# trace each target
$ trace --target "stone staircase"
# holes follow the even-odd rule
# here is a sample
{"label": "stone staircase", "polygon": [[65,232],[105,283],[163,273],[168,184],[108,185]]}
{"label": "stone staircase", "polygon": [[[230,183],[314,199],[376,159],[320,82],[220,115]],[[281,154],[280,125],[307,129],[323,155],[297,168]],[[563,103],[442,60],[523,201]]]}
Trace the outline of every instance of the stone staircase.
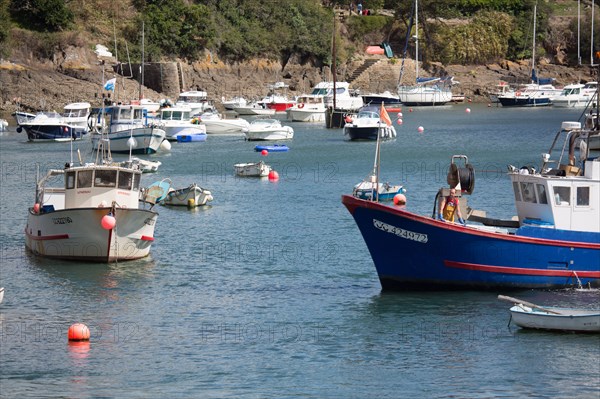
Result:
{"label": "stone staircase", "polygon": [[374,58],[368,58],[370,59],[365,59],[363,63],[351,73],[349,75],[346,80],[347,82],[351,84],[352,82],[356,80],[368,69],[379,62],[382,59]]}

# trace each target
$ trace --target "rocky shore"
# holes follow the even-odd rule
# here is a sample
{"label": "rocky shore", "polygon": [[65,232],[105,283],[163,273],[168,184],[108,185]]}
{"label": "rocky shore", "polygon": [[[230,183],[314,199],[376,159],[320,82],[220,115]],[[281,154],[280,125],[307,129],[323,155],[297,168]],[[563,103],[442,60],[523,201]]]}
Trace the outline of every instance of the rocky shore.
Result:
{"label": "rocky shore", "polygon": [[[102,90],[103,82],[118,75],[117,90],[111,94],[113,99],[125,102],[139,98],[141,89],[144,97],[156,100],[169,98],[173,101],[181,90],[198,89],[206,90],[218,107],[221,99],[241,95],[250,98],[262,98],[267,92],[267,86],[280,80],[289,85],[287,94],[291,96],[302,94],[321,80],[332,80],[331,73],[328,67],[318,68],[293,62],[286,64],[284,68],[279,62],[256,60],[238,64],[225,64],[208,56],[205,61],[188,64],[174,62],[147,65],[143,88],[139,83],[140,65],[127,66],[122,73],[114,65],[114,60],[107,59],[102,63],[93,51],[79,48],[66,51],[52,62],[42,63],[35,60],[13,61],[0,61],[0,111],[4,113],[14,112],[18,109],[33,112],[43,110],[61,110],[66,103],[77,101],[87,101],[98,107],[101,103],[103,95],[110,94]],[[447,65],[433,64],[423,69],[423,74],[434,76],[447,75],[452,76],[460,83],[453,89],[457,93],[462,93],[473,102],[486,103],[500,80],[525,83],[530,74],[528,62],[518,63],[504,61],[498,64],[482,65]],[[401,62],[396,59],[389,60],[383,57],[356,77],[352,74],[366,62],[364,58],[338,67],[337,79],[351,81],[351,87],[366,92],[395,91],[400,74]],[[539,76],[555,78],[557,87],[581,81],[597,80],[597,71],[588,66],[572,67],[541,63],[537,71]],[[412,60],[405,60],[403,82],[414,82],[414,64]]]}

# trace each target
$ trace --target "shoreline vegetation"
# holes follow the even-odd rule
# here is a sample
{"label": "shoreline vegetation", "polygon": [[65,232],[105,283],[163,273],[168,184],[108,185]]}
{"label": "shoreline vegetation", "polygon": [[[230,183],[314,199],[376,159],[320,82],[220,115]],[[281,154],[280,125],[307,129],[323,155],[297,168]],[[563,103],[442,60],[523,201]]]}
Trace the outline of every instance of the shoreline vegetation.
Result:
{"label": "shoreline vegetation", "polygon": [[[260,98],[266,94],[268,85],[280,81],[288,85],[287,96],[302,95],[320,81],[333,80],[331,48],[335,38],[336,80],[348,82],[362,93],[396,91],[402,67],[403,85],[414,80],[414,43],[405,44],[414,0],[364,0],[363,7],[375,10],[368,17],[349,12],[347,1],[274,1],[281,4],[272,10],[263,3],[238,5],[231,0],[192,5],[176,0],[162,2],[131,0],[118,5],[106,0],[82,1],[78,10],[59,9],[53,19],[37,16],[39,24],[26,24],[17,2],[10,2],[8,9],[0,10],[11,22],[0,30],[0,111],[61,109],[67,102],[88,101],[97,107],[109,93],[102,91],[103,80],[118,77],[117,90],[111,94],[115,100],[126,102],[141,98],[175,100],[179,92],[194,89],[205,90],[218,107],[221,99],[242,95],[249,98]],[[531,75],[527,42],[533,0],[508,7],[505,0],[491,0],[484,10],[476,1],[465,1],[460,11],[440,2],[420,0],[420,74],[432,76],[452,76],[460,83],[452,90],[473,102],[486,103],[500,81],[527,83]],[[555,78],[556,87],[598,79],[597,71],[589,65],[591,8],[591,1],[582,0],[581,63],[576,62],[577,0],[558,0],[541,4],[536,69],[538,76]],[[366,54],[366,47],[388,42],[394,54],[392,58]],[[94,51],[97,44],[107,46],[113,57],[99,57]],[[198,28],[189,33],[177,20],[195,24]],[[144,50],[144,85],[141,85],[140,59]],[[374,64],[360,74],[356,74],[366,62]],[[269,15],[267,25],[261,18]],[[43,3],[33,0],[34,7]]]}

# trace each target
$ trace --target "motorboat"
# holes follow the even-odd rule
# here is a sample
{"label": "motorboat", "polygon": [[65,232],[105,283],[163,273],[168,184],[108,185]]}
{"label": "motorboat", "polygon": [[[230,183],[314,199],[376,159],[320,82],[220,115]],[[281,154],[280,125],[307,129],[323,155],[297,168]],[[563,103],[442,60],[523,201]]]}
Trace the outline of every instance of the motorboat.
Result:
{"label": "motorboat", "polygon": [[36,114],[31,113],[23,111],[17,111],[12,114],[14,117],[16,121],[17,125],[21,125],[22,123],[27,122],[35,118]]}
{"label": "motorboat", "polygon": [[[134,162],[128,165],[112,162],[109,148],[105,145],[106,141],[100,141],[101,145],[97,152],[99,160],[94,163],[66,164],[63,169],[53,169],[48,171],[45,177],[37,180],[34,205],[28,208],[27,223],[24,230],[26,248],[33,253],[40,256],[59,259],[104,262],[111,262],[138,259],[148,255],[154,238],[154,231],[158,214],[140,192],[141,171]],[[50,184],[59,182],[55,187]]]}
{"label": "motorboat", "polygon": [[[547,289],[583,286],[600,287],[600,208],[596,205],[600,194],[600,157],[592,157],[581,145],[578,150],[575,145],[582,129],[573,128],[580,123],[566,122],[562,123],[549,152],[543,154],[541,168],[508,166],[508,174],[514,194],[517,214],[515,218],[504,220],[488,217],[486,211],[469,208],[467,198],[473,191],[476,173],[465,155],[453,155],[447,178],[448,184],[460,194],[461,213],[468,222],[464,225],[437,219],[438,200],[447,194],[448,188],[440,189],[434,200],[433,215],[420,215],[402,208],[392,207],[346,195],[342,196],[342,201],[354,219],[370,252],[383,289],[490,289],[500,288],[523,289]],[[410,254],[399,259],[398,254]]]}
{"label": "motorboat", "polygon": [[246,106],[248,102],[245,98],[240,96],[237,96],[230,99],[224,99],[226,98],[222,96],[221,103],[226,110],[228,110],[232,111],[237,107],[244,107]]}
{"label": "motorboat", "polygon": [[283,82],[277,82],[268,86],[268,94],[256,103],[263,106],[276,112],[285,112],[295,104],[295,101],[287,97],[287,88],[290,87]]}
{"label": "motorboat", "polygon": [[[332,84],[328,82],[321,83],[313,90],[313,94],[317,94],[324,93],[325,104],[326,108],[325,121],[327,128],[343,128],[345,123],[345,117],[349,114],[354,114],[365,105],[363,99],[356,91],[350,90],[348,82],[336,82]],[[321,84],[323,88],[317,89]]]}
{"label": "motorboat", "polygon": [[[155,120],[149,117],[146,109],[141,105],[114,105],[114,106],[95,109],[90,117],[90,127],[92,125],[91,138],[94,151],[100,147],[102,142],[106,140],[109,141],[111,151],[115,153],[150,154],[157,152],[166,135],[165,130],[159,127]],[[107,129],[106,133],[103,132]]]}
{"label": "motorboat", "polygon": [[355,185],[352,194],[355,197],[366,200],[377,201],[392,201],[397,194],[406,194],[406,189],[401,185],[393,185],[388,182],[380,183],[382,182],[375,182],[368,179]]}
{"label": "motorboat", "polygon": [[276,113],[275,109],[268,108],[265,104],[263,104],[256,102],[251,102],[244,105],[237,106],[233,107],[233,111],[234,111],[239,115],[254,115],[252,116],[261,115],[273,115]]}
{"label": "motorboat", "polygon": [[532,83],[528,84],[522,85],[513,90],[508,91],[501,95],[497,96],[499,102],[505,107],[535,107],[552,105],[554,98],[560,94],[561,90],[556,88],[551,84],[545,84]]}
{"label": "motorboat", "polygon": [[238,117],[234,118],[223,118],[217,111],[208,111],[197,116],[198,121],[205,125],[207,134],[224,135],[242,135],[245,129],[248,129],[250,124],[247,120]]}
{"label": "motorboat", "polygon": [[377,140],[378,136],[383,140],[392,139],[398,136],[393,125],[389,125],[380,119],[379,107],[371,106],[361,108],[355,117],[348,117],[348,120],[344,126],[344,135],[348,137],[349,140]]}
{"label": "motorboat", "polygon": [[54,112],[43,112],[37,113],[33,118],[20,113],[16,120],[21,120],[17,128],[17,132],[21,133],[24,129],[29,141],[68,141],[81,139],[88,131],[88,119],[91,109],[91,104],[85,102],[71,103],[66,105],[62,114]]}
{"label": "motorboat", "polygon": [[511,317],[510,321],[522,328],[529,329],[564,332],[591,333],[600,333],[600,309],[593,309],[571,308],[540,306],[520,299],[499,295],[499,299],[513,302],[514,306],[510,308]]}
{"label": "motorboat", "polygon": [[292,127],[282,125],[280,120],[271,118],[258,118],[251,122],[247,130],[244,131],[246,135],[247,140],[283,140],[292,139],[294,135],[294,131]]}
{"label": "motorboat", "polygon": [[598,83],[596,82],[589,82],[585,84],[574,84],[565,86],[560,94],[559,94],[552,99],[552,105],[556,107],[581,108],[584,108],[592,105],[592,101],[596,94]]}
{"label": "motorboat", "polygon": [[191,108],[186,106],[175,106],[161,109],[156,123],[165,131],[165,139],[172,141],[183,141],[178,137],[194,137],[196,141],[205,141],[207,134],[205,125],[197,120],[197,118],[192,119]]}
{"label": "motorboat", "polygon": [[168,192],[161,203],[165,205],[194,207],[206,205],[209,202],[214,200],[211,191],[198,186],[195,182],[188,187],[177,189],[170,188]]}
{"label": "motorboat", "polygon": [[291,121],[306,122],[325,122],[325,113],[326,109],[324,96],[320,95],[306,94],[297,97],[296,104],[287,110],[287,119]]}
{"label": "motorboat", "polygon": [[237,176],[246,177],[264,177],[268,176],[271,171],[271,166],[261,161],[253,163],[240,163],[234,165],[234,169]]}
{"label": "motorboat", "polygon": [[401,107],[401,102],[398,95],[392,93],[388,91],[384,91],[383,93],[376,93],[362,94],[361,96],[363,100],[364,105],[367,106],[371,105],[374,106],[378,106],[383,103],[386,108],[390,109],[395,109]]}
{"label": "motorboat", "polygon": [[186,106],[190,108],[191,115],[194,116],[203,112],[214,109],[212,102],[208,99],[206,91],[198,90],[193,90],[180,93],[177,100],[175,104],[177,106]]}

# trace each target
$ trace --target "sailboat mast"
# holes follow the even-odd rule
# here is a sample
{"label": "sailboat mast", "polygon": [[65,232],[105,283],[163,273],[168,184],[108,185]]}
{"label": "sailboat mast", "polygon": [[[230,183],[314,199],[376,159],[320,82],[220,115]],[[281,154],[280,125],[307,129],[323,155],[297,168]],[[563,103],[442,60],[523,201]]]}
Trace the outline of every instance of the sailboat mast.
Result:
{"label": "sailboat mast", "polygon": [[333,83],[333,110],[337,109],[336,108],[336,90],[337,76],[336,53],[336,15],[334,11],[333,31],[332,44],[332,61]]}
{"label": "sailboat mast", "polygon": [[140,66],[141,70],[141,75],[139,89],[139,99],[140,101],[143,97],[144,74],[144,64],[145,56],[144,52],[145,46],[145,25],[143,20],[142,23],[142,43],[141,62]]}
{"label": "sailboat mast", "polygon": [[596,3],[592,2],[591,23],[591,27],[590,31],[591,35],[590,54],[590,65],[594,65],[594,14],[595,4]]}
{"label": "sailboat mast", "polygon": [[[580,0],[578,0],[578,11],[577,15],[578,15],[577,21],[578,19],[577,30],[577,55],[578,65],[581,65],[581,61],[580,44],[580,17],[581,19],[580,10]],[[593,2],[592,5],[593,7]]]}
{"label": "sailboat mast", "polygon": [[418,79],[419,73],[419,57],[418,53],[419,49],[418,25],[418,0],[415,0],[415,67],[416,79]]}
{"label": "sailboat mast", "polygon": [[[532,58],[532,71],[535,71],[535,59],[536,39],[536,27],[537,5],[537,1],[534,6],[533,27],[533,37]],[[537,73],[536,76],[537,78]]]}

